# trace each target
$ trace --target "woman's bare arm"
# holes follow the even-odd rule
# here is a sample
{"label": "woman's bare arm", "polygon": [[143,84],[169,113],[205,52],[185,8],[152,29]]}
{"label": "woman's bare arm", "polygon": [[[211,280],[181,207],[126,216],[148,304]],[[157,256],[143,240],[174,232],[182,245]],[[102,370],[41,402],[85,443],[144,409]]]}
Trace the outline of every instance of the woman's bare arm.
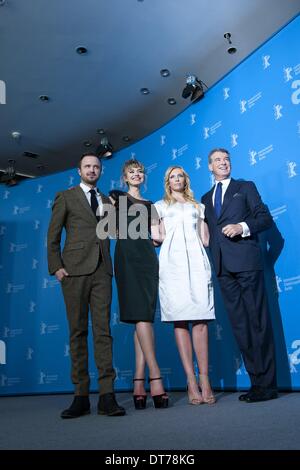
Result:
{"label": "woman's bare arm", "polygon": [[151,237],[155,246],[159,246],[164,240],[166,232],[165,233],[165,228],[164,223],[162,219],[160,219],[159,224],[157,224],[151,225]]}
{"label": "woman's bare arm", "polygon": [[210,238],[208,226],[206,222],[204,220],[200,219],[198,221],[198,232],[205,248],[209,246],[209,236]]}

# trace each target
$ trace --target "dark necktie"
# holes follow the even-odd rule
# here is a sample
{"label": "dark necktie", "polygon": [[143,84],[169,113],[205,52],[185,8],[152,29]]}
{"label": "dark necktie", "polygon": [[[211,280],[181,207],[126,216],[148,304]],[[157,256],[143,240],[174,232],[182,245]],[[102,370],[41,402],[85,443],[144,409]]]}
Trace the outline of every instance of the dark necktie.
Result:
{"label": "dark necktie", "polygon": [[97,211],[99,206],[98,201],[96,195],[96,190],[94,189],[92,189],[89,191],[91,195],[91,206],[92,210],[96,217],[99,222],[100,219],[99,214],[97,214]]}
{"label": "dark necktie", "polygon": [[222,204],[222,184],[220,181],[217,185],[215,193],[214,204],[215,212],[218,218],[219,218],[221,212]]}

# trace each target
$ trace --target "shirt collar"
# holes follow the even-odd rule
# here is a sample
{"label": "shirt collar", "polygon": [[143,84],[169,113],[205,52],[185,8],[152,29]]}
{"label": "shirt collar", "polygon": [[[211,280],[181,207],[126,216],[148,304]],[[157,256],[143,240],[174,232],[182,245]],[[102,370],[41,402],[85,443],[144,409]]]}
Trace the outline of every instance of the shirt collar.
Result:
{"label": "shirt collar", "polygon": [[[80,182],[80,186],[85,193],[89,193],[92,188],[89,187],[89,186],[82,182]],[[97,194],[99,194],[99,191],[97,187],[96,187],[92,189],[95,189]]]}
{"label": "shirt collar", "polygon": [[215,181],[215,189],[216,187],[218,182],[221,182],[222,184],[222,188],[223,192],[227,189],[230,183],[231,179],[231,177],[228,178],[220,181]]}

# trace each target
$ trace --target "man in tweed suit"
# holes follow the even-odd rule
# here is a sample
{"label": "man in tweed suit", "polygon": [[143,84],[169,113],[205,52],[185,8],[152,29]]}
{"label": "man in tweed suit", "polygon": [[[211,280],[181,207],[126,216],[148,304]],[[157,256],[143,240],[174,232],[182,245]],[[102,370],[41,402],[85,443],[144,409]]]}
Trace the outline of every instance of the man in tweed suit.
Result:
{"label": "man in tweed suit", "polygon": [[[83,154],[80,160],[78,170],[81,180],[80,185],[58,193],[53,204],[52,215],[48,231],[48,264],[50,274],[54,275],[61,283],[66,308],[70,334],[70,346],[72,371],[71,375],[75,390],[75,397],[70,407],[61,413],[62,418],[74,418],[90,413],[89,391],[90,379],[88,369],[88,350],[87,346],[88,326],[88,314],[90,308],[92,321],[95,361],[98,369],[100,393],[98,405],[98,414],[105,414],[111,416],[120,416],[125,414],[125,410],[117,404],[113,390],[113,384],[115,377],[115,372],[112,365],[112,338],[110,332],[110,317],[112,266],[109,248],[110,244],[108,238],[102,240],[97,237],[96,232],[97,223],[103,210],[103,204],[110,204],[109,199],[95,188],[101,174],[101,161],[94,153]],[[66,240],[61,252],[61,236],[64,228],[66,232]]]}

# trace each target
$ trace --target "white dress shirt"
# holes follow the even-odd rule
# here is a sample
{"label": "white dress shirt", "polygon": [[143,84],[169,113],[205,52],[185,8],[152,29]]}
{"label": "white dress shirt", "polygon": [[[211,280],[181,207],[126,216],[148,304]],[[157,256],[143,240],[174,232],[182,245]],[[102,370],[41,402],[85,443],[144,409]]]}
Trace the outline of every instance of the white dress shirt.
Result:
{"label": "white dress shirt", "polygon": [[[217,186],[217,183],[220,182],[222,183],[222,203],[223,205],[224,197],[224,196],[229,185],[231,180],[231,178],[228,178],[221,181],[215,181],[215,186],[212,197],[212,202],[214,206],[215,194]],[[250,236],[250,230],[248,226],[245,222],[239,222],[239,225],[241,225],[243,230],[243,232],[241,235],[243,238],[246,237]]]}
{"label": "white dress shirt", "polygon": [[99,215],[102,216],[103,214],[103,204],[102,199],[99,193],[99,190],[95,187],[96,188],[91,188],[87,185],[81,181],[80,186],[84,192],[90,206],[91,204],[91,195],[90,191],[91,189],[95,189],[96,193],[96,195],[99,207]]}

